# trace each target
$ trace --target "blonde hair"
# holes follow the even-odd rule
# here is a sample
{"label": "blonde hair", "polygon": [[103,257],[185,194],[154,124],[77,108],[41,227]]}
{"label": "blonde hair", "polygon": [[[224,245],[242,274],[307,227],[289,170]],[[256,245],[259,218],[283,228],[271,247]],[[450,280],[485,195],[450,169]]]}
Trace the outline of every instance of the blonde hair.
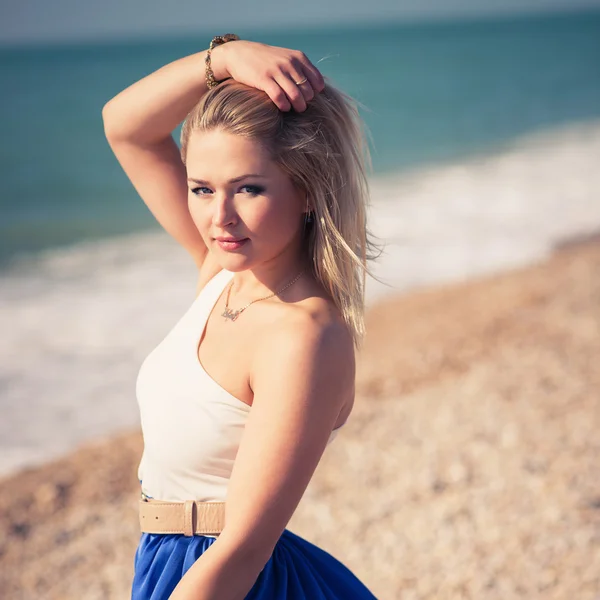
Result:
{"label": "blonde hair", "polygon": [[367,261],[377,258],[371,251],[376,247],[367,228],[367,208],[370,203],[367,172],[371,165],[368,147],[356,103],[348,96],[327,82],[324,90],[316,95],[303,112],[281,112],[265,92],[229,79],[208,91],[187,116],[181,129],[181,158],[185,165],[189,139],[192,132],[218,129],[257,140],[269,150],[275,162],[288,174],[295,186],[308,196],[313,208],[313,221],[305,225],[304,236],[314,275],[328,293],[339,310],[352,335],[355,347],[360,347],[365,333],[364,318],[366,273],[372,274],[367,267]]}

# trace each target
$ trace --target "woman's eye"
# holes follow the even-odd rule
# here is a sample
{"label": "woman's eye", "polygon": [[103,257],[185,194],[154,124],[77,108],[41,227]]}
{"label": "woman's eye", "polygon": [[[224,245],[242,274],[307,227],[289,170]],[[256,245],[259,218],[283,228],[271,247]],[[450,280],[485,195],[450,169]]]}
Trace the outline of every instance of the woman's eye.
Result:
{"label": "woman's eye", "polygon": [[210,189],[205,187],[198,187],[191,189],[191,192],[196,195],[205,195],[208,191],[208,193],[212,193]]}
{"label": "woman's eye", "polygon": [[246,185],[239,189],[244,190],[251,195],[257,195],[263,192],[264,190],[265,189],[258,186],[248,185]]}

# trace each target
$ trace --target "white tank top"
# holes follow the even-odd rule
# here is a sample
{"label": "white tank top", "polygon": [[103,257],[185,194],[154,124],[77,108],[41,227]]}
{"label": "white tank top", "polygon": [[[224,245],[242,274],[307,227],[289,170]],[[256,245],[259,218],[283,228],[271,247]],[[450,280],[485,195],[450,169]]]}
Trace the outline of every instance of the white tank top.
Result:
{"label": "white tank top", "polygon": [[[197,347],[209,316],[225,287],[233,276],[233,272],[221,270],[205,286],[187,311],[162,341],[146,358],[141,365],[136,382],[136,392],[144,441],[144,451],[137,471],[143,494],[151,498],[168,501],[184,501],[190,499],[201,501],[224,501],[230,476],[249,412],[251,407],[226,391],[209,376],[198,360]],[[328,444],[333,440],[341,427],[331,432]]]}

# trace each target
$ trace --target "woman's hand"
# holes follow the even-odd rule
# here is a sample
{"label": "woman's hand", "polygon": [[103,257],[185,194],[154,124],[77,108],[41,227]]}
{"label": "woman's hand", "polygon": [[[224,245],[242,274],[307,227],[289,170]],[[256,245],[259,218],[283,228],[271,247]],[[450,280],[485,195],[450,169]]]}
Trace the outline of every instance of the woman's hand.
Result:
{"label": "woman's hand", "polygon": [[[307,102],[324,89],[324,81],[320,72],[310,61],[303,52],[250,41],[238,40],[219,45],[211,51],[211,63],[216,79],[232,78],[246,85],[263,90],[282,111],[288,111],[293,107],[297,112],[306,110]],[[306,82],[298,84],[294,82],[300,82],[306,78]]]}

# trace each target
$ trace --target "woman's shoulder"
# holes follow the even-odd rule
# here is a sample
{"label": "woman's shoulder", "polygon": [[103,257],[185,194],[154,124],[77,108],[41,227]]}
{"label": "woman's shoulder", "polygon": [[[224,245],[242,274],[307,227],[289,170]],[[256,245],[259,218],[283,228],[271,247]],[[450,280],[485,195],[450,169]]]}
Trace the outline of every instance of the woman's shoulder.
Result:
{"label": "woman's shoulder", "polygon": [[352,406],[356,368],[356,363],[353,340],[348,328],[327,298],[311,297],[301,301],[289,303],[278,308],[278,318],[272,321],[254,347],[249,382],[251,389],[255,392],[261,380],[270,381],[274,376],[285,381],[292,389],[328,390],[327,395],[342,405]]}
{"label": "woman's shoulder", "polygon": [[316,344],[330,344],[336,347],[341,351],[343,346],[353,350],[353,340],[349,328],[343,319],[340,311],[331,298],[326,295],[318,285],[313,285],[301,290],[288,302],[279,302],[272,313],[272,318],[265,332],[270,340],[277,342],[270,347],[275,347],[279,344],[286,343],[297,345]]}
{"label": "woman's shoulder", "polygon": [[353,390],[356,367],[353,339],[350,331],[333,301],[317,291],[308,293],[304,290],[296,290],[293,297],[289,297],[286,302],[278,302],[269,308],[265,306],[265,313],[269,313],[268,322],[263,324],[259,337],[254,344],[250,379],[250,386],[254,391],[257,377],[262,373],[264,377],[271,377],[273,373],[284,374],[289,385],[295,385],[295,377],[301,378],[297,385],[301,387],[307,378],[319,380],[321,385],[329,385],[328,381],[335,381],[334,387],[342,388],[344,398],[353,398]]}

